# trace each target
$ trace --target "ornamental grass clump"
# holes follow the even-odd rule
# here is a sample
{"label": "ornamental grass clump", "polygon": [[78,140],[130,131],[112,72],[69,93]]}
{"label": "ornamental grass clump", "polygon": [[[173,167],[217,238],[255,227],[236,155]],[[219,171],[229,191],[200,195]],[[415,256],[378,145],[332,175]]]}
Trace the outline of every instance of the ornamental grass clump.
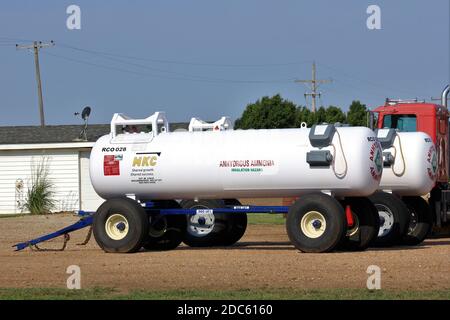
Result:
{"label": "ornamental grass clump", "polygon": [[53,189],[54,185],[49,178],[49,172],[48,159],[44,159],[36,165],[32,164],[31,173],[31,185],[27,191],[27,196],[24,207],[28,211],[32,214],[46,214],[50,213],[55,206],[55,202],[53,198],[54,194]]}

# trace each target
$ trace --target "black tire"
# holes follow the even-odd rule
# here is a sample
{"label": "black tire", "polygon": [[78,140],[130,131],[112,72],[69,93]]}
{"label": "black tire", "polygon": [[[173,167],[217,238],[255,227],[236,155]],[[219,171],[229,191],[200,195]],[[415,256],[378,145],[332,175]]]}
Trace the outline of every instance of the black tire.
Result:
{"label": "black tire", "polygon": [[432,213],[430,207],[426,201],[422,197],[417,196],[413,197],[403,197],[402,199],[408,208],[411,215],[410,221],[407,234],[402,238],[402,244],[409,245],[417,245],[421,243],[427,236],[430,232],[432,227],[433,222]]}
{"label": "black tire", "polygon": [[[248,222],[246,213],[233,213],[228,215],[229,220],[228,221],[226,230],[223,231],[223,235],[219,241],[219,245],[226,246],[230,246],[234,244],[240,240],[245,233],[247,226],[247,222]],[[225,205],[230,206],[240,206],[242,205],[238,200],[234,199],[225,199],[224,201]]]}
{"label": "black tire", "polygon": [[[186,220],[187,224],[186,230],[183,241],[187,245],[191,247],[209,247],[222,245],[224,234],[229,230],[229,216],[224,214],[214,214],[214,223],[211,229],[205,235],[201,235],[194,230],[188,230],[191,224],[187,221],[193,218],[193,216],[188,215]],[[225,205],[224,201],[220,200],[200,200],[196,201],[192,200],[184,200],[179,204],[186,209],[211,209],[224,207]]]}
{"label": "black tire", "polygon": [[[369,198],[374,204],[380,216],[380,231],[374,243],[375,246],[392,246],[400,243],[400,241],[407,232],[410,219],[410,214],[408,209],[404,202],[399,198],[389,193],[383,192],[378,192],[369,197]],[[389,219],[386,219],[385,216],[389,216]]]}
{"label": "black tire", "polygon": [[[183,240],[186,228],[186,219],[185,215],[178,214],[170,215],[165,215],[153,214],[149,215],[150,219],[149,224],[149,230],[147,240],[143,246],[146,250],[157,251],[173,250],[178,247]],[[163,201],[154,201],[154,208],[159,209],[163,209],[180,208],[180,205],[175,200],[167,200]]]}
{"label": "black tire", "polygon": [[[318,253],[331,251],[342,241],[346,234],[347,229],[344,209],[337,200],[323,193],[312,193],[300,197],[289,209],[286,224],[287,233],[292,244],[300,251],[310,253]],[[308,235],[307,227],[311,225],[305,221],[308,219],[315,220],[311,223],[316,223],[320,219],[313,219],[317,214],[325,222],[313,227],[313,231],[317,232],[325,225],[324,229],[316,234],[313,233]]]}
{"label": "black tire", "polygon": [[[106,252],[117,253],[130,253],[138,251],[141,248],[147,237],[149,224],[147,215],[144,209],[134,200],[127,198],[115,198],[106,201],[100,206],[94,216],[93,227],[93,231],[94,237],[99,246]],[[107,226],[111,226],[108,230],[113,230],[116,234],[122,232],[120,231],[123,226],[119,228],[118,224],[114,226],[113,220],[114,216],[119,218],[124,217],[125,221],[128,225],[128,230],[123,238],[119,239],[115,239],[108,235]]]}
{"label": "black tire", "polygon": [[341,202],[341,203],[345,211],[347,205],[349,205],[352,212],[354,223],[353,227],[349,227],[346,236],[343,241],[339,246],[340,249],[354,251],[361,251],[367,249],[375,240],[378,234],[380,225],[378,212],[375,206],[368,198],[362,197],[350,197]]}

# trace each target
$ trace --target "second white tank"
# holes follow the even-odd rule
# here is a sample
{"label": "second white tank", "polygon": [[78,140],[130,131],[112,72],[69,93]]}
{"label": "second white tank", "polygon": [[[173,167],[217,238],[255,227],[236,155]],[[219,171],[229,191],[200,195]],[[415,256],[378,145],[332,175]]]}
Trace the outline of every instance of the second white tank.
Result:
{"label": "second white tank", "polygon": [[383,149],[383,153],[384,167],[380,185],[381,190],[392,192],[401,196],[419,196],[427,194],[435,186],[438,162],[435,146],[430,136],[422,132],[397,132],[393,129],[381,129],[376,132]]}

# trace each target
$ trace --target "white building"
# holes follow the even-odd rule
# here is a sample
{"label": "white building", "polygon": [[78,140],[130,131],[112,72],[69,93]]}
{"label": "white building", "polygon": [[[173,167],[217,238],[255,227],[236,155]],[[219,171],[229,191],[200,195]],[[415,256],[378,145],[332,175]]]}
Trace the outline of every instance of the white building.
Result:
{"label": "white building", "polygon": [[[110,132],[110,125],[94,125],[88,125],[86,141],[80,141],[79,137],[83,127],[82,125],[62,125],[41,127],[37,126],[16,126],[0,127],[0,214],[11,214],[24,212],[23,205],[26,198],[27,191],[31,184],[32,169],[44,161],[48,163],[49,178],[53,184],[54,198],[56,205],[54,212],[81,210],[95,211],[104,200],[97,195],[90,182],[89,173],[89,158],[91,149],[98,138]],[[170,131],[180,128],[187,128],[188,124],[184,123],[175,123],[170,125]]]}
{"label": "white building", "polygon": [[38,165],[44,161],[47,163],[49,178],[53,184],[54,198],[56,206],[53,211],[96,210],[103,201],[95,192],[90,182],[89,175],[89,159],[90,151],[97,138],[109,132],[109,125],[90,125],[87,132],[87,141],[77,141],[83,126],[71,125],[63,125],[59,126],[47,126],[43,128],[34,126],[0,127],[0,214],[24,213],[23,204],[26,198],[27,191],[31,184],[31,175]]}

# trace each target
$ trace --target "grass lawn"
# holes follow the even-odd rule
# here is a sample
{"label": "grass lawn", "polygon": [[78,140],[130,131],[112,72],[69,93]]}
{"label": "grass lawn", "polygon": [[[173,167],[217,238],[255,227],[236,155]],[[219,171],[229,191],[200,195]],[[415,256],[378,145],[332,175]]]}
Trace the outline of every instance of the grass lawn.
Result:
{"label": "grass lawn", "polygon": [[[282,214],[261,214],[257,213],[259,214],[248,214],[248,224],[259,225],[264,224],[281,225],[285,225],[285,219]],[[31,215],[29,214],[0,214],[0,219],[5,218],[27,217]],[[445,231],[440,231],[443,233],[447,235],[450,229],[450,226],[449,226],[439,229]]]}
{"label": "grass lawn", "polygon": [[[248,214],[248,223],[251,224],[265,224],[284,225],[285,223],[285,219],[282,214]],[[0,214],[0,219],[2,218],[6,218],[23,217],[30,216],[30,214]]]}
{"label": "grass lawn", "polygon": [[3,218],[7,218],[22,217],[27,216],[30,214],[0,214],[0,219]]}
{"label": "grass lawn", "polygon": [[248,214],[248,224],[265,224],[280,225],[284,225],[285,223],[285,219],[282,214]]}
{"label": "grass lawn", "polygon": [[9,289],[0,289],[0,300],[24,300],[33,299],[37,300],[96,299],[102,300],[104,299],[127,300],[131,299],[144,300],[173,300],[186,299],[201,300],[216,299],[220,300],[227,299],[237,300],[254,299],[297,300],[316,300],[320,299],[329,300],[343,300],[347,299],[351,300],[360,299],[366,300],[415,299],[450,300],[450,289],[446,290],[424,291],[403,291],[385,290],[370,291],[366,289],[340,289],[306,290],[284,289],[256,290],[217,291],[182,290],[162,291],[136,290],[126,293],[122,293],[115,289],[99,288],[76,290],[53,288]]}

